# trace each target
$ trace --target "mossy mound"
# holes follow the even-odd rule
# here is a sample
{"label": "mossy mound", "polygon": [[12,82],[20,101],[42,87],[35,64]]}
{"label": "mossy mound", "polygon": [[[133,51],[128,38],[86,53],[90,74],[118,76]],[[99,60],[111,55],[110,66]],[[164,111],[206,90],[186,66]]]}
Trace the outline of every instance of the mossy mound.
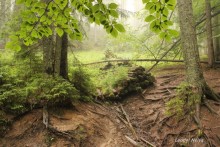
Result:
{"label": "mossy mound", "polygon": [[114,89],[113,89],[112,93],[104,95],[105,98],[109,100],[121,100],[126,96],[129,94],[141,92],[144,89],[153,85],[155,81],[155,78],[149,73],[147,71],[144,67],[140,66],[133,68],[129,71],[126,79],[119,81],[114,85]]}

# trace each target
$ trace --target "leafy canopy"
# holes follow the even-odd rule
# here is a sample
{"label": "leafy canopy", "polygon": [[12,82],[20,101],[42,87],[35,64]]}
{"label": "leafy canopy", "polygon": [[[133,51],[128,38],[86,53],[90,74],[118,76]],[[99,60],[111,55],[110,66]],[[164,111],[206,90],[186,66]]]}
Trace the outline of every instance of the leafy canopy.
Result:
{"label": "leafy canopy", "polygon": [[82,40],[83,37],[78,25],[79,21],[76,15],[80,13],[87,18],[91,23],[95,23],[99,25],[103,25],[105,30],[116,38],[119,32],[125,32],[123,25],[119,24],[116,20],[119,16],[117,11],[118,5],[114,3],[111,3],[107,5],[102,2],[102,0],[70,0],[72,1],[66,0],[48,0],[47,2],[35,0],[17,0],[16,3],[24,5],[25,9],[22,11],[21,18],[22,23],[20,29],[16,32],[10,37],[11,41],[7,44],[6,48],[11,48],[17,50],[21,50],[20,43],[23,42],[27,46],[31,45],[35,43],[40,39],[51,36],[53,33],[53,28],[59,36],[63,36],[64,32],[68,34],[71,39],[76,40]]}
{"label": "leafy canopy", "polygon": [[174,25],[172,21],[170,21],[170,16],[169,14],[173,11],[174,11],[176,4],[176,0],[142,0],[143,4],[145,4],[145,9],[149,11],[149,15],[145,18],[145,21],[150,23],[150,30],[158,34],[161,38],[166,40],[168,41],[172,38],[170,37],[175,37],[179,35],[179,34],[176,30],[170,29],[170,26]]}

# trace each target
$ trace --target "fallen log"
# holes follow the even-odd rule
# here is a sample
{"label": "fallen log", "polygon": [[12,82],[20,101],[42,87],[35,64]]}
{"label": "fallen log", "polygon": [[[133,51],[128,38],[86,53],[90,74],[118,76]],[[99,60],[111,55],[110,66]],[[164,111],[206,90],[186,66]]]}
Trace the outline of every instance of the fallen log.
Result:
{"label": "fallen log", "polygon": [[[105,63],[114,62],[184,62],[184,60],[176,60],[162,59],[129,59],[131,60],[127,59],[118,59],[114,60],[107,60],[95,62],[83,64],[80,64],[85,66],[88,65],[92,65]],[[200,61],[200,63],[209,63],[206,61]]]}

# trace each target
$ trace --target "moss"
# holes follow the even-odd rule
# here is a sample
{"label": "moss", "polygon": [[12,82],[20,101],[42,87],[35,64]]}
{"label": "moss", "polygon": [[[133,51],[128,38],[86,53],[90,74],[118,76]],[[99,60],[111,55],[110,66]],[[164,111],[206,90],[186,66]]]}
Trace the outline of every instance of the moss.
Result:
{"label": "moss", "polygon": [[200,95],[199,94],[194,92],[192,87],[186,83],[184,82],[178,86],[178,87],[176,91],[176,97],[172,99],[166,103],[166,112],[164,112],[168,115],[172,115],[177,114],[175,115],[179,118],[183,116],[187,112],[191,115],[193,115],[195,111],[195,107],[197,103],[200,103],[201,99]]}

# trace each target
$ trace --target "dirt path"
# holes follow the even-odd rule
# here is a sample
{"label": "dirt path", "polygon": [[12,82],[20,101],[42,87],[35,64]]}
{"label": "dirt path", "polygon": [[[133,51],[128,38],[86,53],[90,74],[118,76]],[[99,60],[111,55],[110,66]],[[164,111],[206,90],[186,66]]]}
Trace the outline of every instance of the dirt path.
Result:
{"label": "dirt path", "polygon": [[[220,119],[217,115],[210,113],[206,107],[202,107],[201,113],[203,126],[205,134],[206,138],[197,136],[197,127],[192,120],[185,118],[178,120],[173,117],[169,117],[165,115],[165,104],[167,101],[175,96],[175,91],[176,87],[184,78],[183,68],[173,68],[169,68],[158,71],[156,77],[157,80],[154,87],[147,89],[141,94],[130,96],[120,104],[110,104],[84,103],[75,104],[75,108],[63,109],[56,108],[49,110],[49,123],[54,129],[46,129],[42,122],[42,109],[34,110],[14,122],[4,138],[0,138],[0,146],[9,147],[44,147],[48,146],[59,147],[63,146],[72,147],[132,147],[136,143],[140,146],[149,146],[149,143],[158,147],[164,147],[179,146],[183,145],[188,146],[196,146],[200,147],[208,145],[204,140],[209,140],[211,145],[212,144],[217,147],[220,146]],[[205,76],[210,86],[214,88],[218,92],[220,92],[220,69],[212,70],[205,69]],[[209,101],[210,104],[216,112],[220,113],[220,109],[219,104]],[[194,138],[193,142],[188,140]]]}

